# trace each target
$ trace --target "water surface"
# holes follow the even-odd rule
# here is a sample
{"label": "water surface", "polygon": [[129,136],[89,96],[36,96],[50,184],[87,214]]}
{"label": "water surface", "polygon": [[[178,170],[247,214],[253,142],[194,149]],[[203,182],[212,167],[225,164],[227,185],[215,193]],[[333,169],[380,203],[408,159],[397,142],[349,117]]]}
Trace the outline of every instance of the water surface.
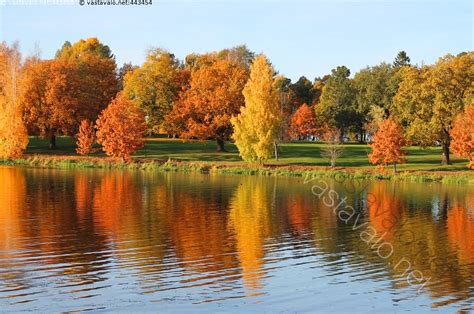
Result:
{"label": "water surface", "polygon": [[[315,180],[304,184],[305,179],[94,170],[53,170],[0,167],[0,307],[5,311],[64,312],[95,310],[199,312],[220,311],[363,312],[377,311],[448,312],[473,310],[474,296],[474,189],[470,186],[381,182]],[[315,196],[324,185],[338,201],[333,205],[323,196]],[[357,215],[346,223],[345,216],[337,211],[352,206]],[[373,232],[377,235],[369,245],[364,239]]]}

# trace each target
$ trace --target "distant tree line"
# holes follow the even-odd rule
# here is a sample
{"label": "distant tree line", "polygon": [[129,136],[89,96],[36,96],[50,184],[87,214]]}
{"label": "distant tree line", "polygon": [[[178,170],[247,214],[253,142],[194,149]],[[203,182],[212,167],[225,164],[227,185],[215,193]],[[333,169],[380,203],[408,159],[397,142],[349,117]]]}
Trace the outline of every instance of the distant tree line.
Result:
{"label": "distant tree line", "polygon": [[[127,63],[119,68],[109,47],[93,37],[73,43],[65,42],[53,59],[46,60],[37,55],[22,58],[17,44],[9,45],[4,42],[0,44],[0,158],[20,157],[28,142],[28,134],[49,137],[50,148],[55,149],[57,134],[78,136],[78,153],[89,154],[94,141],[100,142],[109,155],[129,159],[130,154],[143,145],[141,138],[144,134],[165,133],[173,137],[216,140],[218,151],[225,151],[225,142],[231,140],[235,142],[244,160],[260,162],[278,156],[278,142],[301,139],[333,140],[336,133],[339,142],[347,141],[370,142],[393,141],[392,145],[440,145],[443,149],[443,163],[450,163],[450,150],[472,161],[473,148],[472,109],[474,101],[474,52],[443,56],[433,65],[412,65],[407,54],[402,50],[392,63],[383,63],[362,69],[353,76],[346,66],[338,66],[327,75],[310,80],[302,75],[296,82],[279,74],[264,55],[256,55],[244,45],[218,51],[201,54],[191,53],[181,61],[172,53],[162,49],[150,49],[143,64],[138,66]],[[375,152],[378,147],[392,147],[388,145],[375,145],[371,160],[377,164],[398,163],[403,152],[394,147],[392,152]],[[393,154],[397,157],[385,158],[383,154]],[[382,136],[381,130],[392,136]]]}

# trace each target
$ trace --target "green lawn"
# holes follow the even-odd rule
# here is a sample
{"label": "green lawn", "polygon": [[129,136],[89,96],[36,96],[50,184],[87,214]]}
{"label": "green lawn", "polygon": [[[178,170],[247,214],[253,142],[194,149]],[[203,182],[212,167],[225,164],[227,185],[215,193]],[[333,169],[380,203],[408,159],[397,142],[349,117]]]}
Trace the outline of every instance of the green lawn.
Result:
{"label": "green lawn", "polygon": [[[170,159],[184,161],[204,161],[227,164],[241,162],[237,148],[231,143],[226,144],[227,153],[217,153],[215,141],[191,141],[173,140],[161,138],[148,138],[144,147],[134,155],[135,159],[151,159],[166,160]],[[422,149],[418,147],[408,147],[407,163],[398,166],[399,170],[444,171],[459,171],[466,170],[466,160],[461,160],[452,156],[452,165],[441,166],[441,149],[437,147]],[[279,161],[271,160],[265,164],[283,165],[328,166],[328,161],[319,156],[323,144],[311,142],[292,142],[279,145],[280,157]],[[49,150],[47,140],[32,136],[26,154],[33,154],[63,156],[76,156],[74,139],[67,137],[57,137],[57,150]],[[337,160],[337,167],[375,168],[368,161],[367,154],[371,151],[367,145],[355,144],[345,144],[345,153]],[[105,156],[102,152],[94,156]]]}

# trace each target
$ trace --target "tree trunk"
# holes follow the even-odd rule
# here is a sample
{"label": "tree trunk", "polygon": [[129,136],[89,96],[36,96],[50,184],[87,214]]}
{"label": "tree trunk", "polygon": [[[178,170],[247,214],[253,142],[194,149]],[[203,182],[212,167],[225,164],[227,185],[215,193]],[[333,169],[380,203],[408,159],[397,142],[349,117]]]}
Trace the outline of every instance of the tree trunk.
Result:
{"label": "tree trunk", "polygon": [[397,171],[397,164],[398,163],[394,162],[394,172],[396,175]]}
{"label": "tree trunk", "polygon": [[274,148],[275,158],[277,162],[279,157],[278,152],[278,145],[275,141],[274,144]]}
{"label": "tree trunk", "polygon": [[225,148],[224,147],[225,142],[224,141],[222,138],[216,138],[217,146],[217,151],[220,152],[226,152]]}
{"label": "tree trunk", "polygon": [[50,130],[48,133],[49,145],[49,149],[56,149],[56,139],[55,130]]}
{"label": "tree trunk", "polygon": [[443,151],[442,160],[442,164],[447,165],[451,164],[450,163],[450,152],[449,143],[443,143],[442,146]]}

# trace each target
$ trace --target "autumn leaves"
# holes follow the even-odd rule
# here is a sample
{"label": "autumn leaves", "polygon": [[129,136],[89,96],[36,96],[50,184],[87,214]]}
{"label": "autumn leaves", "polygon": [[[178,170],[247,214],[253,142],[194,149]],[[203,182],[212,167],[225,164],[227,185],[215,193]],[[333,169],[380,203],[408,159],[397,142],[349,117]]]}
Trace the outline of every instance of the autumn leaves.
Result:
{"label": "autumn leaves", "polygon": [[201,54],[191,54],[181,61],[171,53],[161,49],[150,50],[144,63],[140,67],[126,64],[118,70],[110,48],[92,37],[72,44],[67,41],[52,60],[43,60],[34,55],[22,62],[17,46],[0,45],[0,96],[2,113],[0,117],[0,158],[18,158],[27,145],[29,135],[41,135],[50,137],[50,147],[54,149],[56,134],[77,136],[78,154],[90,154],[95,141],[102,145],[104,151],[110,156],[130,160],[130,155],[143,145],[143,135],[162,133],[185,139],[216,140],[218,151],[225,151],[225,142],[231,140],[235,142],[243,159],[249,162],[262,162],[278,154],[278,141],[318,139],[333,147],[327,155],[333,167],[343,141],[372,142],[373,153],[368,157],[373,164],[385,165],[401,162],[403,153],[400,146],[407,144],[424,146],[439,145],[443,147],[444,163],[449,163],[450,149],[456,154],[470,160],[472,168],[473,152],[472,110],[473,98],[474,56],[472,52],[441,58],[435,65],[411,66],[406,55],[401,52],[393,64],[384,63],[360,70],[352,79],[346,66],[335,67],[329,75],[311,81],[303,77],[293,84],[289,78],[279,75],[264,55],[256,56],[244,46]]}

